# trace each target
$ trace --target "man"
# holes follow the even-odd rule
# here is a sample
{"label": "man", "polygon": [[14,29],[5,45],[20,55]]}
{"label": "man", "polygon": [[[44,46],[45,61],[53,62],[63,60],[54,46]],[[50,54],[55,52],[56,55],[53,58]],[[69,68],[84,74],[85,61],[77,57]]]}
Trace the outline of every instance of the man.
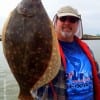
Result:
{"label": "man", "polygon": [[81,24],[81,18],[77,10],[69,6],[65,6],[65,7],[60,8],[54,18],[54,25],[55,31],[57,35],[59,46],[61,57],[62,65],[60,70],[58,74],[55,78],[55,79],[43,87],[41,87],[38,91],[37,89],[37,94],[38,100],[40,97],[40,100],[99,100],[100,96],[100,81],[98,77],[98,70],[97,65],[89,48],[86,43],[79,39],[82,35],[82,33],[78,30],[82,29],[80,28]]}

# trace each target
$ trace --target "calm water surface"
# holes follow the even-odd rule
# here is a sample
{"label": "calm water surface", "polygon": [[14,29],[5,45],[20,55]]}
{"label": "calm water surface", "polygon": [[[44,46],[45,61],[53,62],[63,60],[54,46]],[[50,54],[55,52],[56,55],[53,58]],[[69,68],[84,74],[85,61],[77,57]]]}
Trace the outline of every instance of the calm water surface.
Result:
{"label": "calm water surface", "polygon": [[17,97],[19,92],[19,88],[17,83],[10,70],[7,63],[5,58],[3,54],[2,45],[1,41],[0,44],[0,100],[18,100]]}
{"label": "calm water surface", "polygon": [[[1,41],[0,43],[0,100],[18,100],[17,97],[19,92],[19,88],[17,83],[10,70],[5,58],[3,54],[2,45]],[[100,48],[100,40],[87,40],[89,41],[84,41],[88,43],[90,48],[92,48],[92,49],[94,53],[95,57],[99,64],[100,66],[100,52],[99,54]]]}

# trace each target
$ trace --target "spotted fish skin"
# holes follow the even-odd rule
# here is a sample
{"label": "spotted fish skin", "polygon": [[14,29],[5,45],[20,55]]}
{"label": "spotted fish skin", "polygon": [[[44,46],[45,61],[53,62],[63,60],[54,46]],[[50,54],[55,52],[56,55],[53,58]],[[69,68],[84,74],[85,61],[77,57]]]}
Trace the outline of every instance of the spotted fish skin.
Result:
{"label": "spotted fish skin", "polygon": [[11,13],[6,23],[5,23],[2,35],[3,46],[4,54],[6,58],[10,68],[20,87],[19,100],[33,100],[33,99],[30,93],[31,90],[35,90],[40,87],[49,82],[56,76],[59,70],[61,62],[60,61],[59,51],[58,48],[58,44],[57,40],[56,35],[52,26],[52,24],[42,4],[41,0],[23,0],[22,2],[18,4],[18,5]]}

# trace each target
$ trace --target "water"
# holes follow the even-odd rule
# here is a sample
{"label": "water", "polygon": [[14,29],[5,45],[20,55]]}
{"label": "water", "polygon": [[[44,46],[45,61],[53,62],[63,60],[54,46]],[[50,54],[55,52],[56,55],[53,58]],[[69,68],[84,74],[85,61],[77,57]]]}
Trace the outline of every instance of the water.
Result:
{"label": "water", "polygon": [[19,88],[17,83],[10,70],[7,63],[5,58],[3,54],[2,44],[0,41],[0,100],[18,100],[17,97],[19,92]]}
{"label": "water", "polygon": [[[1,41],[0,43],[0,100],[18,100],[17,97],[18,97],[19,89],[18,85],[9,68],[6,60],[3,54],[2,45]],[[100,47],[100,40],[87,40],[89,41],[84,41],[88,43],[90,48],[92,48],[92,49],[94,53],[95,57],[99,64],[100,66],[100,53],[99,55]]]}
{"label": "water", "polygon": [[99,64],[100,66],[100,40],[89,40],[85,41],[92,50],[94,54],[96,60]]}

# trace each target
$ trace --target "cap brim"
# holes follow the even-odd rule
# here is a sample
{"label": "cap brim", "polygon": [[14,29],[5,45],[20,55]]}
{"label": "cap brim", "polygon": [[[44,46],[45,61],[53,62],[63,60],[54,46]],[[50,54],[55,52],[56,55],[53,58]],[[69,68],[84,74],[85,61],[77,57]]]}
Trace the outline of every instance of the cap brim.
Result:
{"label": "cap brim", "polygon": [[76,14],[68,13],[61,13],[59,14],[58,12],[57,16],[59,17],[68,16],[72,16],[76,17],[80,19],[80,16],[74,15]]}

